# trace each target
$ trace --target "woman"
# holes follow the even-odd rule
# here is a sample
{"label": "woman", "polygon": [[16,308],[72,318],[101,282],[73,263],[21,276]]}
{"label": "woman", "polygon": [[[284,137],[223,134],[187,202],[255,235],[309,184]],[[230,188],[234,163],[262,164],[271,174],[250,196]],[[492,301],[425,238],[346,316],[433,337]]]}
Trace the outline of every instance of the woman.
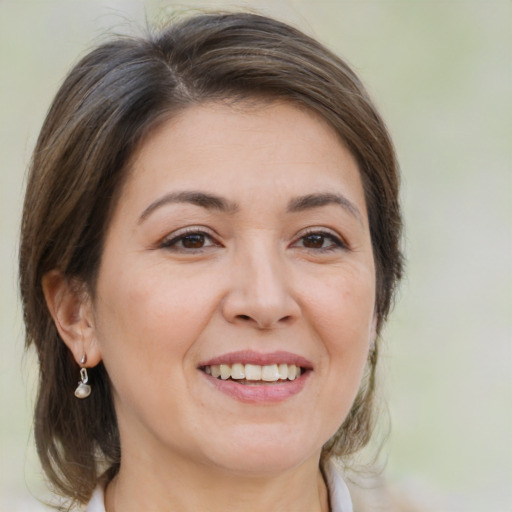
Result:
{"label": "woman", "polygon": [[93,50],[71,71],[53,102],[34,152],[25,200],[20,253],[20,277],[28,344],[37,346],[41,371],[35,419],[36,440],[41,463],[56,492],[91,512],[203,510],[352,511],[347,488],[332,466],[332,458],[345,459],[369,442],[373,424],[372,411],[379,336],[401,271],[397,165],[388,132],[358,79],[346,64],[311,38],[280,22],[253,14],[204,14],[177,22],[144,39],[120,37]]}

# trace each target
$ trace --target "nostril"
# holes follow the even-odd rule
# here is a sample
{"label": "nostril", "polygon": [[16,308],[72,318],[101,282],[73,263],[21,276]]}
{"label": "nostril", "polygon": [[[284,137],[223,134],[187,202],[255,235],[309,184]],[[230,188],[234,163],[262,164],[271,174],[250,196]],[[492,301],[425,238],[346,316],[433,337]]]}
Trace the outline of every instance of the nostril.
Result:
{"label": "nostril", "polygon": [[246,323],[249,322],[254,322],[259,328],[264,329],[270,329],[279,325],[287,325],[293,322],[294,318],[292,315],[287,315],[280,318],[275,322],[273,321],[259,321],[254,318],[250,315],[242,314],[238,314],[240,315],[236,315],[236,320]]}

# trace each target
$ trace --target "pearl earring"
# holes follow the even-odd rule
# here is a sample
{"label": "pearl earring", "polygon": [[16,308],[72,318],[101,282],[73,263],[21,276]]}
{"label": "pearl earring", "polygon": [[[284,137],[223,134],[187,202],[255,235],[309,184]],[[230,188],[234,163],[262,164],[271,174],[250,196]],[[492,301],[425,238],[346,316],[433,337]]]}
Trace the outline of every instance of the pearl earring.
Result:
{"label": "pearl earring", "polygon": [[[83,367],[80,370],[80,375],[81,379],[78,384],[77,388],[75,390],[74,394],[76,398],[82,399],[87,398],[91,393],[91,387],[87,384],[88,380],[87,368]],[[81,359],[80,364],[83,365],[85,364],[87,359],[85,353]]]}

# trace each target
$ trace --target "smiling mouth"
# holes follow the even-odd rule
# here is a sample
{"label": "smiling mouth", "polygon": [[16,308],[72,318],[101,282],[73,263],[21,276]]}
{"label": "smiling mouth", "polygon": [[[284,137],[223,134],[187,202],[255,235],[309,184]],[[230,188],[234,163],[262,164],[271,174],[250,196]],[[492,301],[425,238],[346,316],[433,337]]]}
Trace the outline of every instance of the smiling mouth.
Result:
{"label": "smiling mouth", "polygon": [[309,370],[293,364],[288,364],[284,363],[280,364],[261,365],[251,364],[235,363],[230,364],[206,365],[198,368],[207,374],[217,379],[227,381],[234,381],[239,384],[254,385],[281,383],[298,379],[301,375]]}

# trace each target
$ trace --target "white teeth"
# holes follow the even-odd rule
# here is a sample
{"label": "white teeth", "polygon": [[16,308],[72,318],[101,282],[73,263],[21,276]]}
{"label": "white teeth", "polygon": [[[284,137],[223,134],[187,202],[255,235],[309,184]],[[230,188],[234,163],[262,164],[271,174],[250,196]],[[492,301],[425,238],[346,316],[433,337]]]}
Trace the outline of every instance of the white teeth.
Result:
{"label": "white teeth", "polygon": [[274,365],[266,365],[262,367],[261,378],[264,381],[271,382],[279,380],[279,372],[278,367],[275,363]]}
{"label": "white teeth", "polygon": [[231,376],[231,368],[230,366],[225,364],[221,364],[220,367],[221,378],[222,380],[226,380],[230,378]]}
{"label": "white teeth", "polygon": [[261,366],[261,365],[236,363],[232,365],[225,364],[206,366],[204,368],[205,373],[215,378],[221,378],[223,381],[228,379],[254,381],[275,382],[281,380],[287,380],[292,381],[300,377],[301,373],[301,368],[293,364],[274,364]]}
{"label": "white teeth", "polygon": [[254,381],[261,380],[262,374],[262,367],[258,365],[246,364],[245,366],[245,370],[246,380]]}
{"label": "white teeth", "polygon": [[237,363],[232,365],[231,372],[231,378],[234,379],[238,380],[246,378],[245,377],[245,367],[243,364]]}

